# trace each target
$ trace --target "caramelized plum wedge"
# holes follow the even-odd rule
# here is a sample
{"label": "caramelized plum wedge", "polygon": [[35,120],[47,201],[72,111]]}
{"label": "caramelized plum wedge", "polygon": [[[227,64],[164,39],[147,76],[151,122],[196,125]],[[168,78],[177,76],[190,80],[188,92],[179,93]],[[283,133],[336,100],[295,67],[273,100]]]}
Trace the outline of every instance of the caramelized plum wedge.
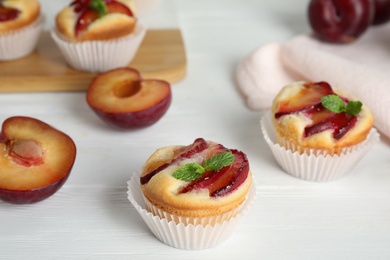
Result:
{"label": "caramelized plum wedge", "polygon": [[163,164],[159,166],[155,169],[149,172],[145,175],[140,178],[140,181],[142,185],[148,183],[151,178],[156,174],[165,169],[173,164],[177,163],[182,160],[190,158],[200,153],[208,148],[208,144],[203,138],[199,138],[194,141],[194,143],[188,146],[184,147],[180,153],[174,158],[169,162]]}
{"label": "caramelized plum wedge", "polygon": [[326,82],[318,82],[316,83],[306,83],[303,89],[293,97],[290,98],[288,102],[282,103],[279,107],[278,111],[275,115],[275,118],[278,118],[284,115],[303,111],[306,113],[313,114],[317,111],[322,108],[321,101],[321,97],[334,93],[330,85]]}
{"label": "caramelized plum wedge", "polygon": [[13,20],[17,18],[19,16],[20,12],[19,10],[13,8],[9,8],[2,5],[0,1],[0,22],[4,22]]}
{"label": "caramelized plum wedge", "polygon": [[335,114],[334,114],[325,119],[321,121],[316,122],[313,124],[305,128],[304,136],[307,137],[317,133],[319,133],[330,129],[333,130],[333,136],[336,140],[342,138],[355,124],[357,120],[357,116],[351,116],[344,112],[341,113]]}
{"label": "caramelized plum wedge", "polygon": [[197,190],[208,189],[211,197],[215,197],[224,196],[232,192],[240,186],[246,179],[248,175],[249,171],[249,164],[246,156],[243,152],[236,150],[231,150],[234,156],[234,160],[232,164],[221,169],[217,171],[209,171],[204,173],[202,177],[193,181],[182,190],[181,189],[181,193],[185,193],[189,192],[193,190]]}

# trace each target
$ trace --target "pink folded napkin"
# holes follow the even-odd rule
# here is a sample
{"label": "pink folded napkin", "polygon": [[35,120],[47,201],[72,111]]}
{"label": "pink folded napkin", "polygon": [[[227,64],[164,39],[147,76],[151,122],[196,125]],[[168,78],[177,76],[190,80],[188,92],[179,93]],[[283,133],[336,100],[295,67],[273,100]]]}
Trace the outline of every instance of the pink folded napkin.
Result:
{"label": "pink folded napkin", "polygon": [[237,84],[247,102],[248,107],[253,110],[264,110],[271,107],[272,101],[281,88],[291,82],[304,80],[311,81],[327,81],[333,86],[349,92],[368,106],[374,114],[375,120],[375,127],[383,134],[390,138],[390,23],[380,26],[372,27],[360,38],[356,42],[346,45],[331,44],[322,42],[309,35],[300,35],[286,42],[270,43],[259,47],[249,54],[239,63],[236,73]]}

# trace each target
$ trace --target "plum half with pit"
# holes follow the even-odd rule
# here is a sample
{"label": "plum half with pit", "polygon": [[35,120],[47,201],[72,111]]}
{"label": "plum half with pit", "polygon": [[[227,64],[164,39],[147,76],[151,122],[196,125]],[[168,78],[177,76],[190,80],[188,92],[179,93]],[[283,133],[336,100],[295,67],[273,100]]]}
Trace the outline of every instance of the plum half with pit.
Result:
{"label": "plum half with pit", "polygon": [[0,199],[10,203],[19,204],[26,204],[35,203],[44,200],[58,191],[66,181],[70,173],[76,158],[76,146],[72,139],[67,135],[61,131],[37,119],[23,116],[15,116],[7,119],[3,122],[0,137]]}
{"label": "plum half with pit", "polygon": [[374,18],[375,7],[372,0],[311,0],[308,7],[308,14],[309,22],[316,36],[321,40],[333,43],[351,43],[361,36],[369,27],[372,23]]}
{"label": "plum half with pit", "polygon": [[168,109],[171,103],[171,86],[167,81],[155,79],[143,79],[138,70],[128,67],[123,67],[104,72],[97,75],[92,81],[87,91],[86,96],[87,102],[93,111],[105,122],[123,129],[131,129],[145,127],[152,125],[162,118]]}

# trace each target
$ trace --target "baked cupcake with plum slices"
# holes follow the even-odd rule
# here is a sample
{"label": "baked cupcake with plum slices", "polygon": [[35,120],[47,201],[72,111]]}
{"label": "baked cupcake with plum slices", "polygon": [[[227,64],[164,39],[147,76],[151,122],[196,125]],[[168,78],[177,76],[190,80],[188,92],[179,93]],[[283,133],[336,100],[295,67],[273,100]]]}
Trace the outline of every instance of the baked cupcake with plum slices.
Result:
{"label": "baked cupcake with plum slices", "polygon": [[36,48],[44,23],[44,18],[41,12],[40,4],[38,0],[0,0],[0,61],[15,60],[28,55]]}
{"label": "baked cupcake with plum slices", "polygon": [[199,138],[191,144],[186,146],[180,145],[167,146],[156,150],[145,163],[140,173],[135,173],[128,183],[129,187],[128,195],[129,199],[158,239],[171,246],[183,249],[203,249],[216,246],[228,238],[242,217],[248,210],[255,200],[255,188],[247,156],[242,151],[227,148],[218,143]]}
{"label": "baked cupcake with plum slices", "polygon": [[262,130],[265,138],[271,149],[277,161],[285,171],[294,176],[303,179],[313,181],[327,181],[339,179],[347,174],[373,145],[379,139],[379,135],[373,126],[374,119],[370,109],[352,95],[338,88],[334,88],[328,82],[306,82],[302,81],[292,83],[284,87],[275,98],[272,105],[271,113],[266,114],[261,121]]}
{"label": "baked cupcake with plum slices", "polygon": [[132,0],[74,0],[56,15],[55,26],[51,34],[67,63],[72,67],[78,70],[93,72],[104,72],[111,69],[127,66],[134,57],[142,41],[146,31],[144,27],[140,25],[137,19],[137,12],[134,4]]}

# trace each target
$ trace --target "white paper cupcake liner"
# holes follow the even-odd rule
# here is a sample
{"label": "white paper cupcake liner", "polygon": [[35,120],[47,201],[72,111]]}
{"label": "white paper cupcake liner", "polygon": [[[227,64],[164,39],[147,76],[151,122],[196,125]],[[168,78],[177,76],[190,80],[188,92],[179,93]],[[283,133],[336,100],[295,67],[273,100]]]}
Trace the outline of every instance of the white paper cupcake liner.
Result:
{"label": "white paper cupcake liner", "polygon": [[[343,151],[339,154],[331,155],[325,155],[317,151],[319,150],[311,150],[309,149],[302,154],[293,151],[280,145],[276,141],[277,138],[272,121],[272,116],[271,112],[267,112],[261,119],[260,123],[263,135],[265,140],[269,146],[278,164],[289,174],[293,176],[304,180],[311,181],[325,182],[339,179],[347,175],[351,170],[368,151],[372,148],[374,144],[378,142],[380,138],[379,134],[375,128],[372,128],[366,140],[360,144],[354,146]],[[293,150],[298,150],[294,148]]]}
{"label": "white paper cupcake liner", "polygon": [[242,218],[249,210],[253,205],[256,198],[256,188],[254,180],[245,201],[237,212],[231,213],[235,216],[221,222],[217,219],[226,218],[226,213],[224,217],[218,216],[214,219],[208,218],[200,218],[196,220],[191,220],[187,218],[177,218],[167,213],[163,214],[167,217],[162,218],[147,210],[147,206],[140,186],[140,173],[138,172],[133,174],[132,178],[128,182],[128,198],[145,222],[153,234],[162,242],[172,247],[188,250],[200,250],[215,247],[228,239]]}
{"label": "white paper cupcake liner", "polygon": [[0,61],[6,61],[18,59],[26,56],[34,51],[36,47],[41,33],[45,22],[45,18],[42,14],[35,22],[28,26],[19,30],[8,32],[0,35]]}
{"label": "white paper cupcake liner", "polygon": [[222,223],[224,221],[229,220],[237,215],[241,210],[244,205],[245,204],[241,204],[240,206],[233,210],[215,217],[209,218],[192,218],[173,215],[162,210],[157,207],[151,203],[143,196],[144,201],[145,205],[145,208],[153,214],[153,215],[158,216],[161,218],[165,218],[168,222],[173,221],[176,223],[182,223],[185,225],[189,225],[191,224],[195,226],[198,225],[204,225],[202,226],[209,225],[214,226],[218,223]]}
{"label": "white paper cupcake liner", "polygon": [[58,33],[55,29],[51,31],[51,35],[61,52],[68,65],[77,70],[85,71],[95,73],[104,72],[116,68],[128,66],[135,56],[141,44],[146,32],[145,28],[139,24],[138,24],[134,33],[130,35],[113,40],[101,41],[95,41],[73,42],[68,41]]}

